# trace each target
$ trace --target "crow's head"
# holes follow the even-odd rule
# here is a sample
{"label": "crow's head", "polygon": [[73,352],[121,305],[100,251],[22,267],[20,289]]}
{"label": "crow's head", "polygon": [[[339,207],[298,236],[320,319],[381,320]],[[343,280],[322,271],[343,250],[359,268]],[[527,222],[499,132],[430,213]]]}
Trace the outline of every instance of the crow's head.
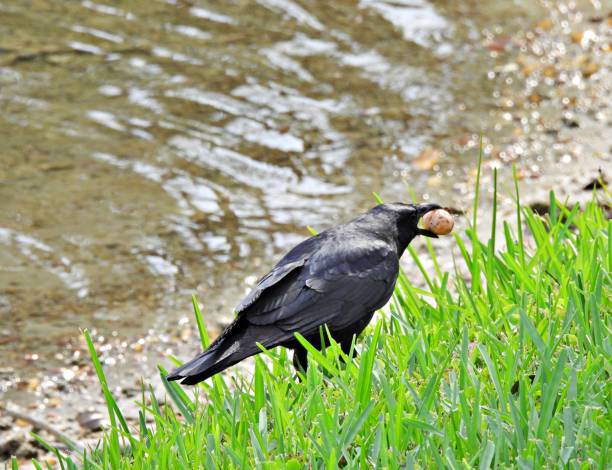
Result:
{"label": "crow's head", "polygon": [[[421,204],[414,206],[416,211],[417,224],[421,217],[427,213],[434,210],[441,209],[441,207],[437,204]],[[432,238],[438,238],[438,235],[428,230],[422,229],[417,226],[417,230],[416,235],[421,235]]]}
{"label": "crow's head", "polygon": [[437,204],[418,204],[388,203],[379,205],[367,213],[366,217],[370,218],[372,225],[376,226],[376,231],[387,230],[390,237],[395,239],[398,245],[399,252],[402,252],[406,247],[417,235],[421,235],[433,238],[439,238],[433,232],[418,227],[419,219],[428,212],[442,208]]}

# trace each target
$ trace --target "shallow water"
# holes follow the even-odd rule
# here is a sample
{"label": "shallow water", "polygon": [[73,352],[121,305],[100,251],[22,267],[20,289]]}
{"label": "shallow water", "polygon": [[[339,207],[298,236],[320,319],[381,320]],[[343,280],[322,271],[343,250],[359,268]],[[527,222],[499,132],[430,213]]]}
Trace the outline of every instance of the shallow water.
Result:
{"label": "shallow water", "polygon": [[[197,292],[211,318],[226,319],[246,288],[284,251],[306,236],[307,224],[321,230],[373,205],[372,190],[389,200],[407,200],[406,181],[417,197],[462,207],[470,186],[467,180],[474,167],[479,132],[494,132],[490,116],[500,107],[489,72],[496,63],[486,41],[538,23],[544,7],[531,1],[411,1],[307,2],[272,0],[220,2],[142,1],[100,3],[89,1],[0,1],[0,326],[0,355],[21,371],[29,370],[33,353],[53,365],[56,353],[83,327],[94,327],[103,334],[140,335],[161,322],[175,323],[189,312],[190,295]],[[426,172],[412,161],[430,144],[435,162],[423,162]]]}

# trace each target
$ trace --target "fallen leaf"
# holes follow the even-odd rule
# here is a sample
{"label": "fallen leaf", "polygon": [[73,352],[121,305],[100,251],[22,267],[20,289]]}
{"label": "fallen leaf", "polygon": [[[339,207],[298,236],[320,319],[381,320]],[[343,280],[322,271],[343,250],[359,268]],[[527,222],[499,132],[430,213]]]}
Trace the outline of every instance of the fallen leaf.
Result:
{"label": "fallen leaf", "polygon": [[539,104],[542,100],[542,96],[536,93],[535,93],[530,95],[529,95],[528,99],[530,103],[537,104]]}
{"label": "fallen leaf", "polygon": [[583,76],[587,78],[599,71],[599,65],[595,63],[591,62],[587,62],[581,69]]}
{"label": "fallen leaf", "polygon": [[26,388],[30,391],[34,391],[39,387],[40,383],[40,379],[36,378],[32,378],[28,380],[26,384]]}
{"label": "fallen leaf", "polygon": [[431,170],[439,161],[442,156],[441,152],[431,147],[426,147],[412,162],[415,167],[420,170],[425,171]]}
{"label": "fallen leaf", "polygon": [[487,41],[483,46],[490,51],[495,52],[504,52],[508,47],[510,40],[508,37],[500,37],[493,39],[495,40]]}
{"label": "fallen leaf", "polygon": [[553,23],[551,19],[549,18],[547,18],[542,20],[537,24],[537,28],[542,30],[547,31],[551,29],[553,25]]}
{"label": "fallen leaf", "polygon": [[576,32],[572,32],[570,35],[572,42],[576,44],[580,44],[582,41],[584,33],[583,32],[575,31]]}
{"label": "fallen leaf", "polygon": [[538,64],[535,62],[526,62],[522,67],[522,72],[524,76],[528,76],[534,73],[538,68]]}
{"label": "fallen leaf", "polygon": [[554,66],[550,65],[544,68],[542,73],[543,73],[544,76],[549,77],[554,77],[557,73],[557,72]]}

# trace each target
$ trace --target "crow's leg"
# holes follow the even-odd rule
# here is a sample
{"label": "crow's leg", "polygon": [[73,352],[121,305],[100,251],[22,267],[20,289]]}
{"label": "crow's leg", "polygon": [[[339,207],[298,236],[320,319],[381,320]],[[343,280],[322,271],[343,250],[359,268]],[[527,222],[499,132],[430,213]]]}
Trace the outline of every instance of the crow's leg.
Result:
{"label": "crow's leg", "polygon": [[334,339],[339,343],[344,353],[352,359],[358,356],[357,352],[354,348],[351,355],[351,348],[353,343],[370,321],[374,313],[372,312],[344,329],[333,334]]}
{"label": "crow's leg", "polygon": [[357,357],[359,355],[354,347],[352,352],[351,354],[351,349],[353,342],[353,338],[356,338],[356,335],[351,334],[350,336],[346,336],[339,341],[339,343],[343,352],[348,356],[349,356],[349,359],[353,359]]}
{"label": "crow's leg", "polygon": [[305,375],[308,367],[307,350],[300,345],[294,348],[293,360],[293,364],[297,372],[303,372]]}

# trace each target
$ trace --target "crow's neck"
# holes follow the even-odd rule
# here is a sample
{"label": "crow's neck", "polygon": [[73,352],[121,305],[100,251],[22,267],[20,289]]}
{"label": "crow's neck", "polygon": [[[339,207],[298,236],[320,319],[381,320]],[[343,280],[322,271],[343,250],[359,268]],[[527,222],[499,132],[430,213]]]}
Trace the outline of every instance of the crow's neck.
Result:
{"label": "crow's neck", "polygon": [[416,226],[413,219],[402,214],[396,214],[394,219],[391,224],[393,231],[394,242],[397,247],[397,251],[398,257],[401,257],[402,255],[416,235]]}
{"label": "crow's neck", "polygon": [[399,256],[401,257],[404,252],[407,248],[410,243],[414,238],[415,234],[410,232],[398,230],[396,241],[398,257]]}
{"label": "crow's neck", "polygon": [[401,257],[409,244],[416,235],[410,231],[401,230],[397,224],[386,221],[386,223],[374,224],[368,227],[367,231],[373,236],[377,238],[382,239],[390,245],[395,247],[398,257]]}
{"label": "crow's neck", "polygon": [[398,257],[400,257],[415,236],[415,230],[406,229],[406,221],[400,219],[400,215],[393,213],[382,214],[377,217],[372,217],[368,212],[352,221],[349,225],[352,225],[363,233],[367,233],[374,238],[381,239],[396,248]]}

